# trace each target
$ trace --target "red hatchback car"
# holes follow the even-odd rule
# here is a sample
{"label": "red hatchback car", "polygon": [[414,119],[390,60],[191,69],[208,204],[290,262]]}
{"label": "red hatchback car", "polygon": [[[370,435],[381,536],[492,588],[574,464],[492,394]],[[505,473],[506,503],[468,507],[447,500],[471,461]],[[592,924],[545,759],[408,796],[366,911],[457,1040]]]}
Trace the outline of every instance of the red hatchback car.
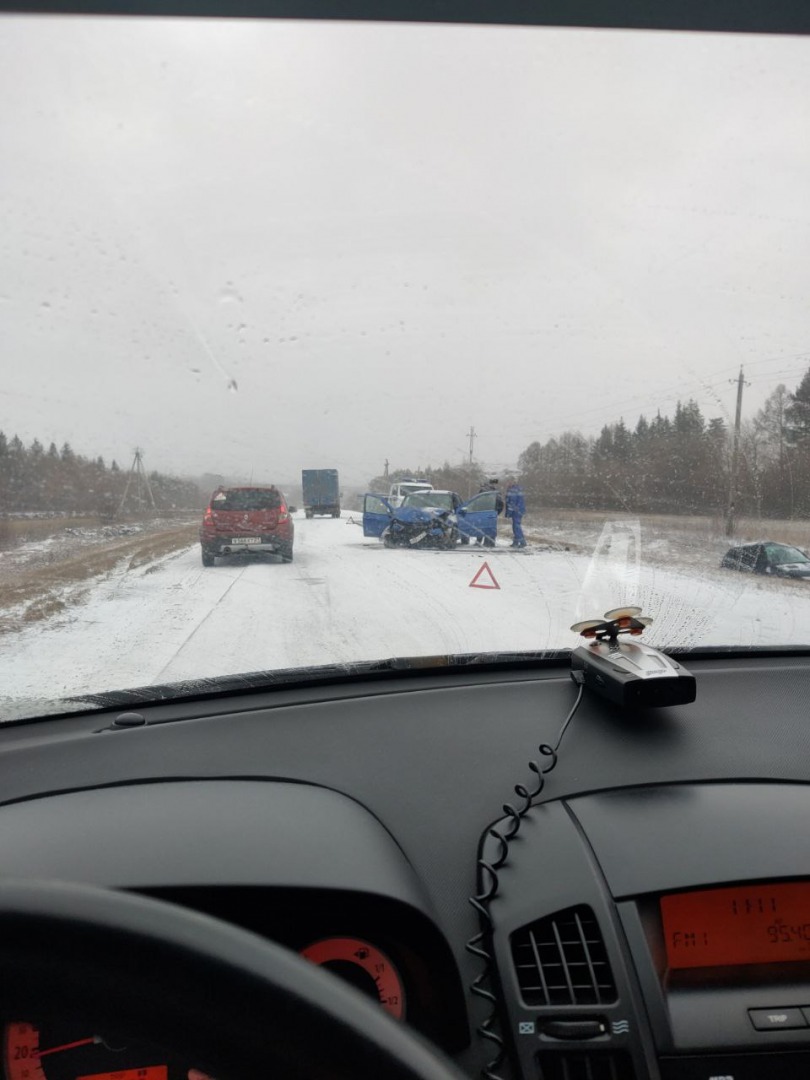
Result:
{"label": "red hatchback car", "polygon": [[218,488],[213,494],[204,515],[200,531],[202,566],[213,566],[218,556],[239,555],[278,554],[284,562],[292,562],[293,555],[294,526],[290,511],[281,492],[275,486],[263,487]]}

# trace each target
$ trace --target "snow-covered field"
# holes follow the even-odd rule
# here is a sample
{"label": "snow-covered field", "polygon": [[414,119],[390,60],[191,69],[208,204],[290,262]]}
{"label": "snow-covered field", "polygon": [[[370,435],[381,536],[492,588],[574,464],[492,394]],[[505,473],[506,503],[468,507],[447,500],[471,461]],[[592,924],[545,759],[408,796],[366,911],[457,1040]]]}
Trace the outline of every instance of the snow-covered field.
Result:
{"label": "snow-covered field", "polygon": [[[131,571],[123,567],[95,582],[84,600],[54,618],[0,638],[0,716],[21,698],[44,698],[259,670],[391,657],[470,652],[556,649],[576,646],[578,639],[569,629],[571,623],[626,603],[637,603],[656,620],[645,637],[658,646],[710,644],[743,645],[810,643],[810,584],[750,577],[717,569],[714,555],[691,566],[688,559],[659,558],[666,539],[629,518],[606,521],[589,551],[580,536],[570,550],[550,550],[547,544],[514,552],[503,539],[494,550],[463,546],[453,552],[390,550],[369,539],[344,515],[344,519],[297,519],[295,563],[222,561],[214,568],[202,569],[197,545]],[[470,582],[486,560],[500,588],[471,588]]]}

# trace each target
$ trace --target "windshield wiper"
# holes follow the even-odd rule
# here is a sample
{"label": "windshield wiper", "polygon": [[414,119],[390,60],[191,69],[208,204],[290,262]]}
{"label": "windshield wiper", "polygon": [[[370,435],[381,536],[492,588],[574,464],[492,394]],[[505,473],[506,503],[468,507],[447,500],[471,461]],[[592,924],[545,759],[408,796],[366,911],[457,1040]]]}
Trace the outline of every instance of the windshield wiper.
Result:
{"label": "windshield wiper", "polygon": [[542,665],[557,665],[570,657],[570,649],[532,652],[510,652],[455,654],[389,658],[381,660],[250,672],[72,696],[63,700],[68,704],[100,708],[122,708],[181,699],[206,698],[213,695],[248,693],[261,689],[273,689],[281,687],[302,687],[327,683],[339,683],[362,679],[386,678],[395,675],[421,675],[457,668],[474,667],[481,671],[501,669],[508,665],[527,668]]}
{"label": "windshield wiper", "polygon": [[[85,711],[124,709],[182,700],[202,700],[228,695],[246,695],[261,690],[344,684],[359,680],[372,681],[392,678],[447,674],[448,670],[473,668],[482,673],[509,670],[531,670],[559,668],[570,661],[571,649],[533,651],[486,652],[386,658],[381,660],[258,671],[77,695],[55,700],[31,699],[6,700],[0,703],[0,716],[3,722],[43,719]],[[810,645],[754,646],[730,646],[666,647],[668,655],[705,660],[721,660],[746,657],[755,658],[799,657],[810,655]]]}

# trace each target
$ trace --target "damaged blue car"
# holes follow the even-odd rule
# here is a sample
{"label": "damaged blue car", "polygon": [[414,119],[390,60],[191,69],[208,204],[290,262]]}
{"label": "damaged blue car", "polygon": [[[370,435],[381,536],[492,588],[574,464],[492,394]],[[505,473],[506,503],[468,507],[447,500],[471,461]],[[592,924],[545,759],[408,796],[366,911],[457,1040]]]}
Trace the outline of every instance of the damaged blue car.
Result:
{"label": "damaged blue car", "polygon": [[385,496],[369,493],[364,496],[363,521],[363,536],[380,538],[387,547],[454,548],[459,544],[479,539],[490,546],[494,544],[497,534],[497,518],[496,495],[494,491],[481,492],[465,502],[454,491],[432,490],[412,493],[406,497],[401,506],[394,508]]}

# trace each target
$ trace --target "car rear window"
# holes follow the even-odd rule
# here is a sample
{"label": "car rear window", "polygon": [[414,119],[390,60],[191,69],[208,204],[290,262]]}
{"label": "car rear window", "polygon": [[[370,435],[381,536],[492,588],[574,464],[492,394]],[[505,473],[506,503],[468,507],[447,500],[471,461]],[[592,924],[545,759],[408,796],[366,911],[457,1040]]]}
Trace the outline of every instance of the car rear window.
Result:
{"label": "car rear window", "polygon": [[275,509],[281,507],[281,497],[278,491],[265,489],[237,489],[218,492],[212,497],[211,504],[212,508],[219,510],[251,511]]}
{"label": "car rear window", "polygon": [[741,549],[739,559],[740,563],[743,567],[750,568],[755,567],[760,558],[762,550],[760,545],[755,547],[745,548]]}

